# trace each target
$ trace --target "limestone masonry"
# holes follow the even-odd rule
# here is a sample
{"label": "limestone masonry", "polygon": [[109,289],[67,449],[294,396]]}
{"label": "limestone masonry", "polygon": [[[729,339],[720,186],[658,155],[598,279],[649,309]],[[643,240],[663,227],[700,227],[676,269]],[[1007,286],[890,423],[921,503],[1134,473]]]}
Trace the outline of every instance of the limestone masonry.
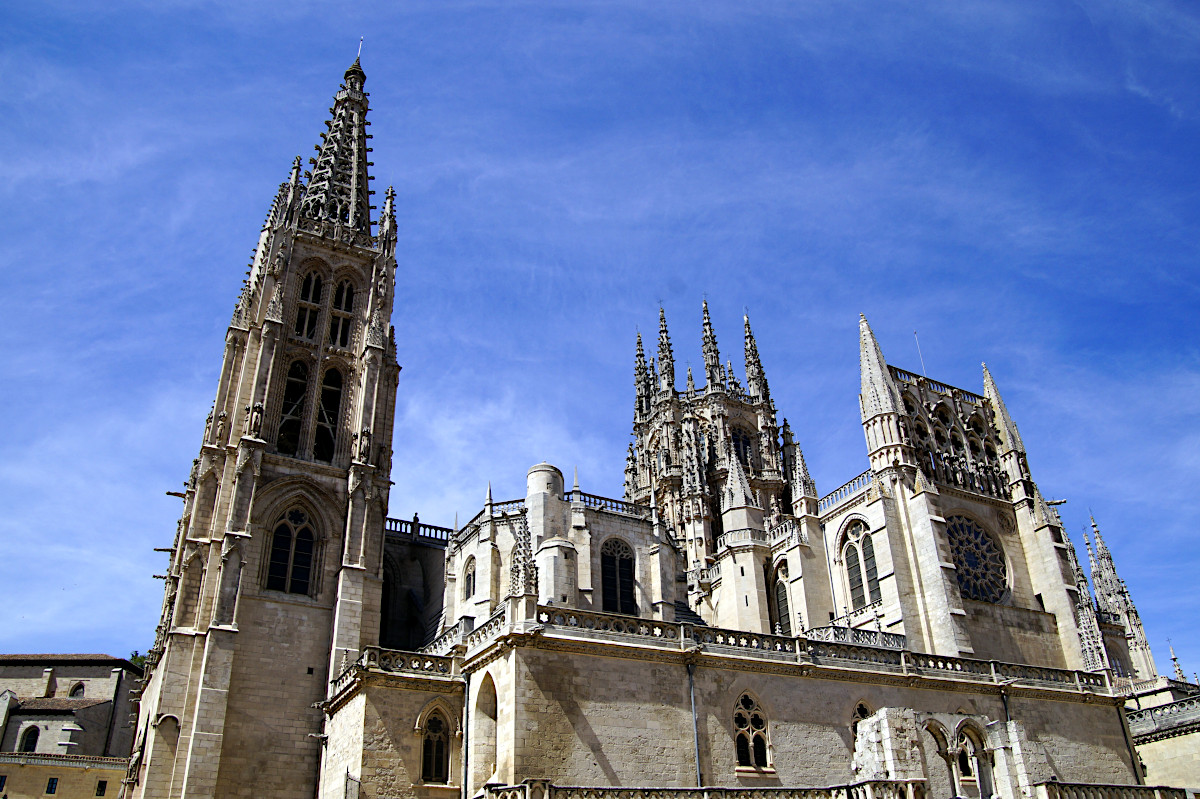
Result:
{"label": "limestone masonry", "polygon": [[[273,202],[230,325],[215,401],[188,481],[123,789],[131,797],[388,797],[524,799],[708,799],[740,791],[791,799],[1182,797],[1184,791],[1143,785],[1197,786],[1197,686],[1159,676],[1136,609],[1096,525],[1087,552],[1095,595],[1057,515],[1034,483],[1020,435],[986,366],[978,394],[889,366],[865,318],[860,320],[861,413],[868,455],[865,472],[828,494],[819,494],[790,427],[778,414],[748,318],[742,331],[743,373],[722,359],[706,303],[700,308],[703,375],[688,371],[681,390],[665,315],[649,358],[639,336],[635,354],[633,431],[621,499],[591,495],[549,463],[530,468],[524,498],[492,498],[459,530],[387,518],[398,367],[392,317],[397,265],[394,193],[389,189],[373,222],[364,71],[355,60],[338,91],[310,173],[297,160]],[[1128,723],[1122,707],[1131,695],[1146,699]]]}

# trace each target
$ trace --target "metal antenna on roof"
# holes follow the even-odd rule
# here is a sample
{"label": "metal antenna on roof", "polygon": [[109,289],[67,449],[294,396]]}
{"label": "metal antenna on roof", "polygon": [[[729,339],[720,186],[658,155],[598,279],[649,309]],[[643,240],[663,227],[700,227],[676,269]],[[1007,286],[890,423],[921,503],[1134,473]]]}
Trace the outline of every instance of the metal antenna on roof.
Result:
{"label": "metal antenna on roof", "polygon": [[927,374],[921,351],[919,344],[919,340],[916,329],[914,331],[914,337],[918,351],[919,359],[921,364],[923,376],[927,378]]}
{"label": "metal antenna on roof", "polygon": [[358,47],[358,51],[356,56],[356,60],[361,57],[361,51],[364,37],[360,36],[360,42]]}

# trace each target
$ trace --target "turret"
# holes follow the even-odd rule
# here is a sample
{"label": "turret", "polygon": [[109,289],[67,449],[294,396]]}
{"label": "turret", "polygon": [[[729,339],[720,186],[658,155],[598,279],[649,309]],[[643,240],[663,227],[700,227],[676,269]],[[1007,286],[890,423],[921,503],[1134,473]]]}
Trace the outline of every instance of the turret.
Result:
{"label": "turret", "polygon": [[635,422],[640,420],[649,411],[653,388],[650,371],[647,365],[640,331],[637,335],[635,359]]}
{"label": "turret", "polygon": [[1157,670],[1140,617],[1125,583],[1119,578],[1112,555],[1103,538],[1093,516],[1091,526],[1095,544],[1095,552],[1089,547],[1089,556],[1092,580],[1096,590],[1096,599],[1099,610],[1124,628],[1130,663],[1137,678],[1146,679],[1157,676]]}
{"label": "turret", "polygon": [[1015,423],[1012,419],[1000,394],[988,366],[983,362],[984,395],[991,405],[994,416],[993,424],[997,431],[1001,447],[1000,455],[1001,461],[1009,475],[1010,483],[1029,478],[1029,470],[1024,446]]}
{"label": "turret", "polygon": [[747,378],[747,390],[752,399],[766,403],[770,402],[769,389],[747,313],[744,317],[745,354],[745,371]]}
{"label": "turret", "polygon": [[861,381],[860,408],[872,469],[878,471],[894,466],[910,466],[915,464],[909,438],[901,429],[901,409],[899,389],[884,359],[879,345],[865,317],[860,314],[860,375]]}

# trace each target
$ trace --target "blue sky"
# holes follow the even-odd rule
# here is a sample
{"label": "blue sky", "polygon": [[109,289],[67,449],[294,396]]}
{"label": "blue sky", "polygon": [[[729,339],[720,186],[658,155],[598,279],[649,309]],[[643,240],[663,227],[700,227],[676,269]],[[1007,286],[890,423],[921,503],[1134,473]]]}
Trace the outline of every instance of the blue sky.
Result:
{"label": "blue sky", "polygon": [[1061,514],[1076,543],[1092,510],[1136,599],[1162,671],[1170,636],[1188,674],[1200,669],[1196,484],[1200,463],[1200,202],[1200,18],[1194,5],[1164,0],[985,2],[436,2],[380,4],[144,2],[8,4],[0,13],[2,263],[6,433],[0,437],[0,651],[129,651],[150,645],[162,595],[160,581],[180,502],[163,494],[185,480],[215,388],[225,327],[268,204],[296,154],[309,156],[360,35],[372,106],[376,191],[396,185],[400,234],[396,325],[401,373],[392,514],[445,524],[474,515],[491,480],[497,499],[521,496],[527,466],[544,459],[580,474],[583,490],[618,497],[631,420],[634,331],[655,334],[659,302],[665,306],[679,367],[700,366],[700,301],[707,295],[723,354],[741,367],[741,314],[748,308],[777,407],[790,421],[823,494],[867,467],[857,405],[857,318],[866,313],[890,362],[917,371],[916,328],[930,377],[979,392],[986,360],[1023,434],[1035,478],[1048,496],[1068,498]]}

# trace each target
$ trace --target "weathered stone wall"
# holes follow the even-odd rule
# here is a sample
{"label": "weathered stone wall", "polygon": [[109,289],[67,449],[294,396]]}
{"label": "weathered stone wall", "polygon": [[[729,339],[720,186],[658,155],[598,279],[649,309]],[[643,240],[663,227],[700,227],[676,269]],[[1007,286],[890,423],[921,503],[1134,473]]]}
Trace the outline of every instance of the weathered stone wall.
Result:
{"label": "weathered stone wall", "polygon": [[1187,788],[1194,792],[1200,793],[1200,728],[1183,735],[1168,737],[1138,745],[1136,750],[1145,768],[1145,780],[1148,785],[1163,785]]}
{"label": "weathered stone wall", "polygon": [[973,649],[972,658],[1059,668],[1066,668],[1066,663],[1058,635],[1056,619],[1053,614],[1019,607],[993,604],[963,598],[963,607],[966,612],[967,625]]}

